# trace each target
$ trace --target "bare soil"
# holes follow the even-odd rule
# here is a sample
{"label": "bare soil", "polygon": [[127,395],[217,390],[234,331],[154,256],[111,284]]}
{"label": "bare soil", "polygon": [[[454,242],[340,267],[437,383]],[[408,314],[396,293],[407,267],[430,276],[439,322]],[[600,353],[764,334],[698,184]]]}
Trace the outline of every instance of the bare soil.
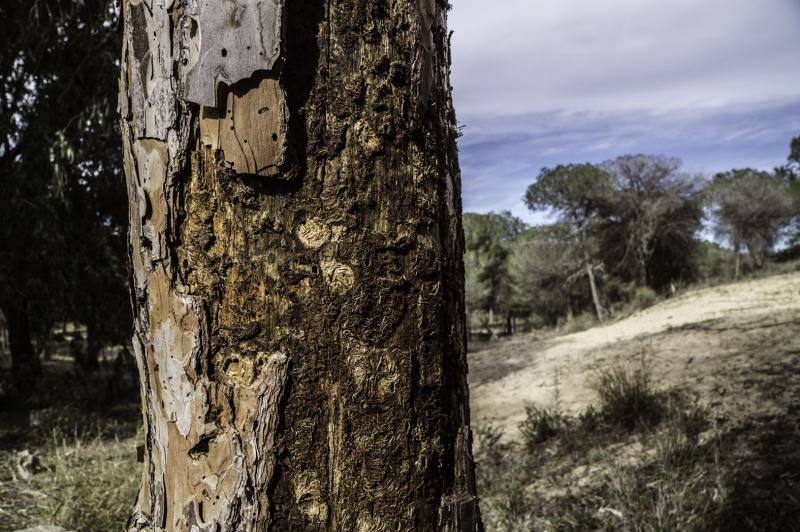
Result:
{"label": "bare soil", "polygon": [[591,382],[598,368],[614,363],[635,362],[643,356],[647,358],[658,388],[685,388],[696,397],[700,405],[711,409],[718,418],[730,421],[766,420],[786,413],[800,404],[800,274],[793,273],[688,292],[621,320],[573,334],[547,339],[530,333],[494,343],[470,354],[470,383],[473,426],[492,425],[503,430],[506,437],[517,439],[526,404],[549,405],[556,399],[564,413],[576,414],[597,400]]}

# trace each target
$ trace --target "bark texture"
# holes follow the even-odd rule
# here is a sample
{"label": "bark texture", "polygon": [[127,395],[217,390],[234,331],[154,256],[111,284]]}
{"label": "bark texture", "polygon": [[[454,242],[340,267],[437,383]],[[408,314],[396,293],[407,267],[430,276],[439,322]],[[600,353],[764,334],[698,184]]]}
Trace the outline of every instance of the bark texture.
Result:
{"label": "bark texture", "polygon": [[[131,219],[130,239],[136,329],[134,338],[146,427],[145,472],[130,530],[248,531],[253,530],[333,530],[367,532],[419,530],[473,531],[482,529],[474,484],[466,373],[460,182],[449,81],[449,49],[445,3],[434,0],[314,0],[277,3],[283,24],[257,25],[262,32],[278,27],[281,53],[272,70],[258,70],[229,87],[220,85],[213,110],[188,101],[186,82],[197,65],[205,18],[193,1],[123,0],[124,38],[120,104]],[[224,2],[245,10],[265,1]],[[242,39],[226,34],[225,42],[258,42],[258,36]],[[225,58],[248,54],[244,49],[225,49]]]}

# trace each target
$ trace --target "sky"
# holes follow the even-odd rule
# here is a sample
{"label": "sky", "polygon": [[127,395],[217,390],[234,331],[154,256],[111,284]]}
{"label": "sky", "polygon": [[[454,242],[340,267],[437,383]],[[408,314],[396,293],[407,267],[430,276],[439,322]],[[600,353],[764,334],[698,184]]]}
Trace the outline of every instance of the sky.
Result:
{"label": "sky", "polygon": [[800,133],[800,0],[502,0],[453,0],[448,26],[454,31],[452,80],[457,115],[464,135],[460,140],[464,210],[475,212],[509,210],[531,224],[545,221],[543,214],[529,212],[520,199],[541,168],[563,163],[601,162],[623,154],[648,153],[680,157],[689,171],[708,174],[740,166],[770,169],[785,162],[790,139]]}

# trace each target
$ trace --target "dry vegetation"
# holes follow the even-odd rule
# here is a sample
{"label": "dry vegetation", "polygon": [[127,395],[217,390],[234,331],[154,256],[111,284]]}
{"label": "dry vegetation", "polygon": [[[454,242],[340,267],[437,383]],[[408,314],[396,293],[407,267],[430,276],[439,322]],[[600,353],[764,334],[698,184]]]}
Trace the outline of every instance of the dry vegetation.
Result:
{"label": "dry vegetation", "polygon": [[59,525],[69,530],[84,532],[108,532],[123,529],[130,513],[141,476],[141,465],[136,462],[136,445],[144,440],[139,430],[139,416],[135,390],[120,385],[126,381],[110,368],[103,368],[90,377],[77,378],[71,372],[71,362],[54,361],[46,364],[44,394],[34,399],[40,407],[24,413],[13,409],[0,413],[0,530],[5,531],[41,525]]}
{"label": "dry vegetation", "polygon": [[800,313],[800,274],[790,274],[691,292],[608,326],[540,341],[533,336],[496,343],[473,354],[473,409],[476,421],[478,474],[487,529],[496,531],[603,530],[659,531],[686,530],[800,530]]}

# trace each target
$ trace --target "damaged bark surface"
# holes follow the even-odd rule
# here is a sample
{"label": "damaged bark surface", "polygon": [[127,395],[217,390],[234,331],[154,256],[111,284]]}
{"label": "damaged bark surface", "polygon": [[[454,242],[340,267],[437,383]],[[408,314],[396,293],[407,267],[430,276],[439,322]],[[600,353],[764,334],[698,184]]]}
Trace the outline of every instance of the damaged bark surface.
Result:
{"label": "damaged bark surface", "polygon": [[[178,0],[123,0],[124,36],[120,107],[130,208],[130,243],[136,323],[134,350],[139,368],[146,433],[143,480],[129,530],[245,531],[300,530],[379,532],[415,530],[477,531],[482,529],[474,485],[466,376],[460,183],[449,81],[449,48],[444,1],[312,0],[301,2]],[[216,48],[249,68],[219,74],[221,66],[198,66],[205,50],[211,60]],[[266,65],[253,55],[268,49],[275,42],[280,55]],[[219,30],[222,18],[237,29]],[[213,102],[208,97],[207,84],[215,86]],[[204,97],[192,98],[193,83]],[[259,9],[277,5],[272,16]]]}

